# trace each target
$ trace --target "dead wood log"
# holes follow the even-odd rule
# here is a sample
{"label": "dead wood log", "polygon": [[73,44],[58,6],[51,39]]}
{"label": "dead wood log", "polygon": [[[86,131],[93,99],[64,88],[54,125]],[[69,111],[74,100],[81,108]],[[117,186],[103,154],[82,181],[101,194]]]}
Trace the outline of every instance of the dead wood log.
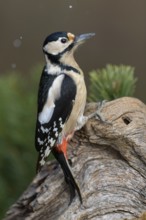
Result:
{"label": "dead wood log", "polygon": [[[63,176],[62,170],[56,161],[48,162],[39,175],[36,176],[31,184],[16,203],[10,208],[6,215],[5,220],[19,220],[23,219],[30,220],[84,220],[88,219],[97,220],[110,220],[137,219],[146,209],[146,107],[139,99],[125,97],[110,102],[106,102],[100,109],[101,114],[105,121],[105,123],[95,118],[90,119],[84,127],[74,135],[74,137],[70,143],[68,155],[72,162],[72,169],[75,177],[80,187],[83,198],[82,206],[77,196],[69,207],[69,190]],[[86,115],[97,111],[97,103],[89,103],[86,108]]]}

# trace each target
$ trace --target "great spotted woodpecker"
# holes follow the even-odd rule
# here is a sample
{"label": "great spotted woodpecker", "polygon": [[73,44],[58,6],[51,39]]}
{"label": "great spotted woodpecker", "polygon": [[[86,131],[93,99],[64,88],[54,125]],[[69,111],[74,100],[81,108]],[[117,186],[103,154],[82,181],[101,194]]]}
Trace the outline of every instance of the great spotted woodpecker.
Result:
{"label": "great spotted woodpecker", "polygon": [[82,202],[81,194],[78,186],[72,174],[67,158],[67,144],[73,135],[75,131],[81,128],[86,122],[88,118],[83,115],[86,102],[86,88],[82,71],[76,62],[74,58],[74,52],[77,47],[87,39],[95,35],[94,33],[89,33],[76,36],[74,34],[67,32],[57,32],[48,36],[45,40],[43,44],[43,51],[45,55],[46,63],[41,76],[38,95],[38,108],[36,128],[35,143],[36,148],[39,153],[38,161],[37,166],[38,173],[44,164],[51,151],[60,164],[63,170],[66,182],[68,183],[70,190],[70,204],[74,198],[77,191],[81,202]]}

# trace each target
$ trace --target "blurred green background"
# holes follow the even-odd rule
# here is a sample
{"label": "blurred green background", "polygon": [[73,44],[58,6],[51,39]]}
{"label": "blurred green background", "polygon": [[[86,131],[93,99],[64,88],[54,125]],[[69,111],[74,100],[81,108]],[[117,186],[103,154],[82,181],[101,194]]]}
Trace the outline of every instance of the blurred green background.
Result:
{"label": "blurred green background", "polygon": [[27,76],[22,75],[20,72],[14,71],[1,76],[0,79],[0,98],[1,102],[0,109],[0,175],[0,217],[2,217],[8,207],[19,197],[22,192],[31,181],[35,174],[36,154],[37,156],[34,146],[34,137],[36,114],[36,110],[37,90],[39,78],[40,73],[42,69],[42,65],[38,65],[31,70]]}
{"label": "blurred green background", "polygon": [[[135,79],[133,73],[135,68],[135,75],[138,80],[136,86],[135,96],[146,102],[146,98],[145,94],[146,90],[145,82],[146,78],[146,66],[145,62],[146,52],[146,1],[142,0],[125,0],[121,1],[113,0],[48,0],[41,1],[37,0],[26,1],[22,0],[0,0],[0,24],[1,28],[0,37],[0,134],[0,220],[8,208],[22,193],[35,175],[35,167],[37,155],[34,146],[34,135],[36,115],[36,105],[38,84],[44,62],[44,58],[42,52],[42,42],[47,35],[55,31],[69,31],[76,34],[91,32],[95,32],[96,36],[79,49],[76,55],[76,59],[85,73],[86,84],[90,93],[89,99],[96,100],[96,92],[99,94],[98,99],[106,98],[105,93],[109,84],[112,92],[108,98],[109,100],[125,94],[133,95],[135,88]],[[118,66],[106,66],[109,62],[119,66],[120,64],[128,65],[124,70],[125,76],[121,65],[118,71],[121,78],[117,77],[117,80],[112,83],[116,76],[111,74],[117,71]],[[107,72],[112,75],[107,80]],[[129,82],[127,83],[121,83],[119,88],[119,82]],[[91,70],[91,76],[88,75]],[[129,93],[126,92],[131,88]],[[104,71],[106,72],[103,78]]]}

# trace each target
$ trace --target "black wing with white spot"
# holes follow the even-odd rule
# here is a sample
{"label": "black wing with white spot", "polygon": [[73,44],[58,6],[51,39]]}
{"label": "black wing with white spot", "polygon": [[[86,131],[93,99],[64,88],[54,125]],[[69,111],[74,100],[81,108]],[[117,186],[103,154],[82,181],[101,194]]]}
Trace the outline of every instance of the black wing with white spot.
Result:
{"label": "black wing with white spot", "polygon": [[38,112],[36,128],[35,143],[36,148],[39,153],[39,165],[43,165],[45,163],[45,159],[49,154],[51,150],[51,149],[55,144],[58,139],[61,132],[63,128],[64,124],[67,120],[72,110],[73,104],[74,99],[75,101],[76,91],[76,86],[73,80],[69,76],[65,74],[53,75],[48,74],[44,71],[40,81],[40,84],[38,98]]}

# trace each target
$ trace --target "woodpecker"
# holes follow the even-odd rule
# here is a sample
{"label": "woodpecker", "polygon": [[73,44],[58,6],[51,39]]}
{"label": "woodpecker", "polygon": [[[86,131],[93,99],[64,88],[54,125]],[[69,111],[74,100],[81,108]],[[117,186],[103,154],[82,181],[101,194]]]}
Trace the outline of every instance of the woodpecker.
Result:
{"label": "woodpecker", "polygon": [[67,153],[67,143],[72,137],[75,131],[81,128],[85,124],[88,119],[88,117],[83,116],[86,100],[87,95],[83,72],[82,71],[76,62],[74,58],[74,52],[78,46],[86,40],[90,38],[96,34],[90,33],[84,34],[77,36],[69,32],[55,32],[48,36],[45,40],[43,44],[43,50],[46,60],[46,64],[43,70],[40,81],[38,95],[38,106],[36,127],[35,142],[36,149],[39,153],[37,165],[37,172],[39,172],[41,168],[44,164],[51,151],[54,156],[59,162],[64,173],[65,179],[70,189],[70,204],[77,193],[82,204],[82,197],[78,186],[72,174],[70,166],[68,162]]}

